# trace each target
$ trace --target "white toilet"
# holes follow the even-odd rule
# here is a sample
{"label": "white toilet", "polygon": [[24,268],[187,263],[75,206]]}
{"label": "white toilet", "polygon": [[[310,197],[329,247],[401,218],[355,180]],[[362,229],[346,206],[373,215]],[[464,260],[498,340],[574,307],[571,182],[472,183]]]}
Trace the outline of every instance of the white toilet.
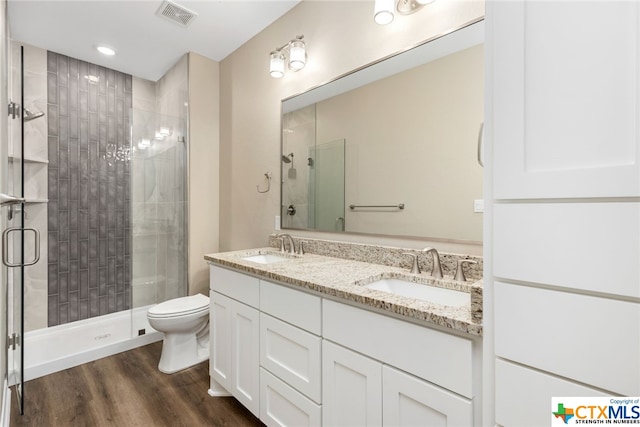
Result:
{"label": "white toilet", "polygon": [[163,302],[149,309],[147,313],[149,324],[156,330],[164,333],[164,338],[162,352],[158,368],[161,372],[169,374],[188,368],[209,359],[209,298],[201,294],[177,298]]}

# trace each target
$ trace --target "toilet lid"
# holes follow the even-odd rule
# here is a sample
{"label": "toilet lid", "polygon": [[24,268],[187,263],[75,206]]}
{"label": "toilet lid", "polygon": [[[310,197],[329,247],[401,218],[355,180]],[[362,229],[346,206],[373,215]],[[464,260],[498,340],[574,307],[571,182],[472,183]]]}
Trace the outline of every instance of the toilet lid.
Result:
{"label": "toilet lid", "polygon": [[149,315],[157,317],[166,317],[184,315],[208,310],[209,306],[209,298],[201,294],[196,294],[196,295],[177,298],[166,301],[156,305],[148,310]]}

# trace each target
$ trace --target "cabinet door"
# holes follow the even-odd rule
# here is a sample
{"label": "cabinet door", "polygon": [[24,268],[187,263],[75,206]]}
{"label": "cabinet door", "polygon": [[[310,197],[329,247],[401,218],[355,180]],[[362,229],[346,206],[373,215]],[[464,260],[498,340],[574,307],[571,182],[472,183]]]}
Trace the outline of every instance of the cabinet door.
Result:
{"label": "cabinet door", "polygon": [[323,356],[323,420],[325,426],[382,426],[382,364],[359,354],[327,341],[323,340],[322,346]]}
{"label": "cabinet door", "polygon": [[383,369],[383,424],[387,426],[410,426],[451,427],[455,426],[466,427],[473,425],[473,413],[471,401],[466,399],[412,376],[385,365]]}
{"label": "cabinet door", "polygon": [[259,413],[259,312],[248,306],[234,301],[231,309],[232,325],[231,333],[232,363],[233,374],[231,393],[257,417]]}
{"label": "cabinet door", "polygon": [[640,134],[640,57],[638,53],[640,3],[633,1],[601,1],[569,2],[510,1],[497,3],[488,11],[492,27],[488,29],[488,43],[493,50],[491,84],[494,88],[487,93],[493,101],[493,115],[488,121],[492,135],[494,168],[493,173],[495,199],[581,198],[586,197],[636,197],[640,195]]}
{"label": "cabinet door", "polygon": [[216,292],[210,291],[210,376],[228,391],[232,390],[231,373],[232,375],[231,338],[232,300]]}
{"label": "cabinet door", "polygon": [[260,365],[275,375],[316,402],[321,403],[321,338],[267,315],[263,313],[260,316]]}
{"label": "cabinet door", "polygon": [[260,420],[270,427],[294,427],[317,426],[321,426],[321,407],[297,391],[286,384],[263,368],[260,368],[261,397],[260,398]]}

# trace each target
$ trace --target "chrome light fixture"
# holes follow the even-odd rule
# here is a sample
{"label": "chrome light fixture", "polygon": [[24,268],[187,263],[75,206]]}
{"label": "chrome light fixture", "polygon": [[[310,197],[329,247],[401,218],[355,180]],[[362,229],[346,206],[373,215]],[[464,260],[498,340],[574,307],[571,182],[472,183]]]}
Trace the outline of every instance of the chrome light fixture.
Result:
{"label": "chrome light fixture", "polygon": [[300,35],[286,44],[276,49],[270,53],[270,75],[275,78],[280,78],[284,76],[285,72],[285,62],[288,68],[293,71],[298,71],[305,67],[307,58],[306,48],[306,44],[303,40],[304,36]]}
{"label": "chrome light fixture", "polygon": [[374,18],[375,22],[381,25],[385,25],[390,23],[394,20],[395,12],[396,12],[402,15],[408,15],[416,12],[426,5],[434,2],[436,0],[375,0],[374,11]]}

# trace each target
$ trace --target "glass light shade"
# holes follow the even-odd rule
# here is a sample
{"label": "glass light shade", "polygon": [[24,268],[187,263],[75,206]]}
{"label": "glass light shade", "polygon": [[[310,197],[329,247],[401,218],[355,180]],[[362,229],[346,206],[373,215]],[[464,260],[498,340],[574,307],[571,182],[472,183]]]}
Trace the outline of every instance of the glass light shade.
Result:
{"label": "glass light shade", "polygon": [[301,40],[296,39],[291,41],[289,45],[289,68],[295,71],[302,69],[306,64],[306,44]]}
{"label": "glass light shade", "polygon": [[375,22],[381,25],[385,25],[391,23],[394,18],[394,12],[395,0],[375,0],[374,11],[374,18]]}
{"label": "glass light shade", "polygon": [[429,4],[434,2],[436,0],[415,0],[417,4],[424,5]]}
{"label": "glass light shade", "polygon": [[160,127],[160,129],[158,133],[162,135],[163,137],[170,136],[171,134],[171,129],[168,127]]}
{"label": "glass light shade", "polygon": [[270,57],[270,75],[275,78],[280,78],[284,76],[285,66],[285,58],[283,53],[279,51],[272,51]]}
{"label": "glass light shade", "polygon": [[115,50],[109,47],[105,46],[97,46],[97,50],[104,55],[108,56],[112,56],[115,55]]}
{"label": "glass light shade", "polygon": [[151,141],[150,139],[142,138],[137,144],[139,149],[144,150],[151,146]]}

